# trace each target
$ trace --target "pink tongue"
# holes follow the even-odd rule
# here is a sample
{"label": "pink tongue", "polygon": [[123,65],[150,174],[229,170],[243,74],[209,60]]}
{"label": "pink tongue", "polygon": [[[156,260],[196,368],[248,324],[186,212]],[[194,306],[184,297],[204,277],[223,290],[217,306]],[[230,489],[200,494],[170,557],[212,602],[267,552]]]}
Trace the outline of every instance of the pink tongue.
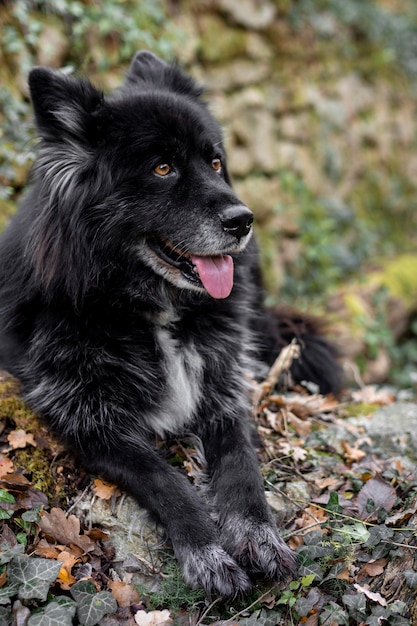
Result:
{"label": "pink tongue", "polygon": [[233,261],[232,257],[228,255],[216,256],[209,257],[191,256],[192,261],[196,267],[200,278],[206,290],[213,298],[220,299],[228,297],[233,287]]}

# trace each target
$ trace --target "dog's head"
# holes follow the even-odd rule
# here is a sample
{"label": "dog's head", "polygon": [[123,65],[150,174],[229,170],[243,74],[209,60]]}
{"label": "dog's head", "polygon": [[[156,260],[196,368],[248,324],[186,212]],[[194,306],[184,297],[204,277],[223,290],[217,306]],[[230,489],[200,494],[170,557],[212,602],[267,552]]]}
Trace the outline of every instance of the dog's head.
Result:
{"label": "dog's head", "polygon": [[[233,286],[233,258],[229,255],[243,251],[250,237],[253,215],[231,189],[221,131],[201,97],[201,89],[175,65],[167,64],[149,52],[141,52],[134,57],[124,86],[106,98],[86,80],[73,78],[46,68],[32,69],[29,80],[38,129],[42,138],[37,168],[37,176],[48,205],[37,219],[36,233],[38,270],[42,273],[46,262],[50,270],[58,264],[52,233],[43,232],[40,226],[58,222],[67,239],[60,241],[64,247],[72,244],[72,255],[84,256],[83,262],[120,263],[124,254],[135,255],[157,274],[177,287],[206,292],[215,298],[227,298]],[[96,266],[93,273],[100,273]]]}

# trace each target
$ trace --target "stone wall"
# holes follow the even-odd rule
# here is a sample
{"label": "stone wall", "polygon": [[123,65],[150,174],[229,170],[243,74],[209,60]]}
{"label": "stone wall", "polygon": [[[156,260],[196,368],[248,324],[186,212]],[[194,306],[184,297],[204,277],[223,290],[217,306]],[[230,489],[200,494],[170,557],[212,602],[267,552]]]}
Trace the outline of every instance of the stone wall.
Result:
{"label": "stone wall", "polygon": [[369,238],[392,240],[392,246],[386,241],[375,245],[375,254],[391,253],[397,245],[410,246],[407,233],[416,232],[416,186],[417,182],[416,107],[412,85],[400,68],[379,62],[377,49],[365,42],[354,42],[330,14],[323,13],[320,24],[304,23],[297,28],[292,25],[288,11],[278,11],[281,3],[264,0],[218,0],[198,4],[182,2],[173,18],[185,31],[184,44],[178,50],[178,56],[206,86],[213,110],[225,128],[230,168],[236,189],[243,199],[255,212],[268,251],[265,259],[268,287],[275,292],[301,251],[298,235],[300,212],[297,194],[283,184],[283,179],[290,171],[306,185],[310,194],[325,206],[334,224],[334,237],[338,238],[338,225],[341,221],[340,247],[345,247],[345,263],[360,271],[361,261],[371,262],[364,250],[349,260],[349,244],[358,234],[356,221],[362,220],[370,230]]}
{"label": "stone wall", "polygon": [[[231,174],[238,193],[255,212],[262,246],[267,285],[271,294],[277,294],[286,277],[295,272],[295,280],[309,282],[309,262],[317,275],[311,277],[318,291],[363,271],[378,257],[415,246],[417,165],[416,136],[416,105],[412,85],[403,68],[389,60],[389,54],[361,34],[357,26],[340,22],[330,10],[307,14],[304,1],[276,0],[162,0],[161,5],[167,15],[176,58],[205,85],[212,109],[224,126]],[[34,45],[28,44],[17,53],[6,52],[0,40],[0,78],[9,83],[16,97],[28,98],[25,83],[28,66],[37,63],[58,67],[69,64],[88,74],[102,87],[115,87],[123,71],[121,56],[124,32],[101,34],[100,24],[86,33],[77,59],[74,34],[68,38],[68,20],[46,13]],[[13,175],[2,177],[4,184],[20,189],[30,162],[17,159]],[[14,18],[7,2],[0,10],[0,20],[14,27]],[[376,0],[375,4],[396,11],[396,0]],[[161,25],[161,39],[166,37],[167,23]],[[306,245],[316,255],[305,256]],[[148,45],[138,39],[137,48]],[[364,5],[372,6],[371,0],[364,0]]]}

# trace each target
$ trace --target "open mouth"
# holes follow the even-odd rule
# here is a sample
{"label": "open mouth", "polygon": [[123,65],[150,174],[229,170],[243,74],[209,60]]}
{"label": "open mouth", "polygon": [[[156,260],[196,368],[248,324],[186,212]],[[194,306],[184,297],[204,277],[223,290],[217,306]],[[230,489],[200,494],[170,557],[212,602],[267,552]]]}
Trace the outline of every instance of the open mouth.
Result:
{"label": "open mouth", "polygon": [[233,287],[233,258],[229,255],[197,255],[186,253],[165,240],[152,236],[148,241],[148,245],[157,256],[166,264],[180,271],[183,277],[185,278],[196,287],[204,288],[213,298],[220,299],[228,297]]}

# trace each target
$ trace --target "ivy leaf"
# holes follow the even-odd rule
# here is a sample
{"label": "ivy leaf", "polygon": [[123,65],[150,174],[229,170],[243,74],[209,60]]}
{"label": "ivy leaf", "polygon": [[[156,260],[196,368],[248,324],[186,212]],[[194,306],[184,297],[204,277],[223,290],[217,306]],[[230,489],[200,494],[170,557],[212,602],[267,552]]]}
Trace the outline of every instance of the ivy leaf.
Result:
{"label": "ivy leaf", "polygon": [[13,495],[8,492],[8,491],[4,489],[0,489],[0,502],[4,502],[6,503],[13,504],[15,503],[15,499]]}
{"label": "ivy leaf", "polygon": [[357,594],[343,594],[342,600],[348,610],[350,617],[358,620],[358,623],[366,618],[367,614],[366,607],[367,609],[366,599],[365,595],[361,593]]}
{"label": "ivy leaf", "polygon": [[0,564],[5,564],[10,562],[15,556],[23,554],[25,547],[21,544],[17,544],[13,546],[7,543],[7,547],[3,547],[0,551]]}
{"label": "ivy leaf", "polygon": [[363,523],[359,522],[354,523],[345,525],[338,529],[338,532],[347,536],[351,538],[352,541],[356,541],[364,543],[370,538],[370,532]]}
{"label": "ivy leaf", "polygon": [[348,616],[345,610],[337,604],[332,601],[327,605],[325,606],[323,611],[320,616],[322,624],[336,624],[344,626],[348,626],[349,622]]}
{"label": "ivy leaf", "polygon": [[304,564],[299,567],[299,576],[303,577],[306,576],[315,575],[315,582],[321,582],[323,579],[323,571],[318,563],[312,563],[308,564]]}
{"label": "ivy leaf", "polygon": [[[8,585],[0,588],[0,605],[5,605],[10,603],[12,597],[16,595],[20,586],[17,584],[8,584]],[[2,623],[0,620],[0,624]]]}
{"label": "ivy leaf", "polygon": [[329,498],[328,502],[325,507],[326,511],[334,513],[339,514],[343,513],[343,509],[341,506],[340,507],[338,494],[335,492],[330,492]]}
{"label": "ivy leaf", "polygon": [[274,611],[267,611],[263,609],[259,611],[256,611],[249,617],[244,618],[239,621],[239,626],[275,626],[280,622],[281,613]]}
{"label": "ivy leaf", "polygon": [[11,614],[11,609],[10,607],[6,607],[0,606],[0,624],[6,626],[12,625],[13,621],[13,618]]}
{"label": "ivy leaf", "polygon": [[407,585],[410,589],[413,589],[417,587],[417,572],[412,570],[406,570],[405,572],[404,570],[404,575]]}
{"label": "ivy leaf", "polygon": [[99,622],[105,615],[117,612],[117,602],[111,593],[107,591],[102,591],[95,594],[95,587],[91,581],[80,581],[71,587],[70,592],[77,604],[77,612],[78,618],[82,626],[93,626]]}
{"label": "ivy leaf", "polygon": [[74,601],[68,600],[65,602],[61,602],[55,601],[51,602],[40,612],[33,614],[28,621],[28,626],[72,626],[76,610]]}
{"label": "ivy leaf", "polygon": [[18,584],[19,588],[19,597],[22,599],[35,599],[46,600],[50,585],[54,582],[61,568],[61,563],[59,562],[46,559],[32,558],[24,556],[15,556],[10,563],[8,570],[9,580],[11,584]]}
{"label": "ivy leaf", "polygon": [[40,510],[42,509],[42,505],[38,505],[33,509],[31,509],[26,511],[22,513],[21,517],[24,521],[29,522],[39,522],[41,518],[40,515]]}

